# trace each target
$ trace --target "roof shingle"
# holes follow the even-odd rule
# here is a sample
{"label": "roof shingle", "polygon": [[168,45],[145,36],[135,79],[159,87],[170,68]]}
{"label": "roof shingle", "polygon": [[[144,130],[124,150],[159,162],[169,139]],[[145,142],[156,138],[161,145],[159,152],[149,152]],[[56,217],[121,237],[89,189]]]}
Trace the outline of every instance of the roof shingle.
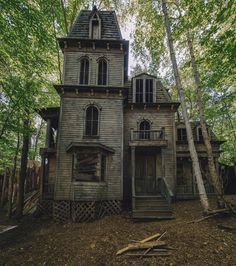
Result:
{"label": "roof shingle", "polygon": [[[101,19],[101,39],[121,40],[122,38],[115,11],[97,11]],[[89,39],[89,25],[90,15],[95,11],[87,10],[81,10],[80,14],[79,14],[74,23],[71,30],[68,35],[68,37],[72,38]]]}

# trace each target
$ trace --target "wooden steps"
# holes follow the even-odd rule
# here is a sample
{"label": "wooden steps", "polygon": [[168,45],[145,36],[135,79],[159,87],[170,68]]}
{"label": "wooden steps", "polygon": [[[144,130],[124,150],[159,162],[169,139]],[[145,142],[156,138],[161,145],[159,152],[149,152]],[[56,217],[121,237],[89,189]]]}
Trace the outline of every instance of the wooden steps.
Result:
{"label": "wooden steps", "polygon": [[135,219],[174,219],[172,206],[169,206],[168,202],[167,201],[163,196],[159,195],[155,196],[137,196],[133,198],[134,202],[134,208],[132,211],[132,218]]}

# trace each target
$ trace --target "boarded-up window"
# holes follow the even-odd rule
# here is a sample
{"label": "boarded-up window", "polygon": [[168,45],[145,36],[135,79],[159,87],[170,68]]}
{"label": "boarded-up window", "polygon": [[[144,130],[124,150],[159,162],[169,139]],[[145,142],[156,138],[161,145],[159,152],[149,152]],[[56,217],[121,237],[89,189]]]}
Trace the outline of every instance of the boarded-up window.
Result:
{"label": "boarded-up window", "polygon": [[153,79],[146,79],[145,90],[146,103],[152,103],[153,101]]}
{"label": "boarded-up window", "polygon": [[86,110],[86,116],[85,131],[85,135],[88,136],[97,136],[98,134],[98,126],[99,112],[97,108],[98,107],[93,106],[89,106]]}
{"label": "boarded-up window", "polygon": [[78,153],[74,155],[73,175],[73,176],[75,180],[86,181],[99,181],[100,177],[100,160],[99,153]]}
{"label": "boarded-up window", "polygon": [[105,181],[106,173],[106,156],[103,154],[99,152],[86,151],[82,150],[74,154],[73,167],[73,179],[77,181],[84,181],[99,182],[99,181],[103,182]]}
{"label": "boarded-up window", "polygon": [[178,128],[177,131],[177,140],[180,141],[187,141],[187,135],[186,128]]}
{"label": "boarded-up window", "polygon": [[88,84],[89,72],[89,60],[87,58],[83,58],[80,62],[80,84]]}
{"label": "boarded-up window", "polygon": [[136,103],[142,103],[143,101],[143,79],[136,79]]}
{"label": "boarded-up window", "polygon": [[107,64],[106,60],[102,59],[100,59],[98,63],[98,85],[107,85]]}

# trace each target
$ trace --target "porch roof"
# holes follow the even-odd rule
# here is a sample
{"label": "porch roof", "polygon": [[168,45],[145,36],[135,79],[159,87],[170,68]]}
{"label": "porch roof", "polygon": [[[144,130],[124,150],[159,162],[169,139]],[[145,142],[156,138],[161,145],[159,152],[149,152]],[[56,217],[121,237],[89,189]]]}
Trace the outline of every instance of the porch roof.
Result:
{"label": "porch roof", "polygon": [[67,146],[66,151],[69,152],[70,152],[77,148],[96,148],[104,151],[110,153],[115,153],[115,150],[112,148],[100,143],[96,142],[92,143],[94,142],[72,142]]}

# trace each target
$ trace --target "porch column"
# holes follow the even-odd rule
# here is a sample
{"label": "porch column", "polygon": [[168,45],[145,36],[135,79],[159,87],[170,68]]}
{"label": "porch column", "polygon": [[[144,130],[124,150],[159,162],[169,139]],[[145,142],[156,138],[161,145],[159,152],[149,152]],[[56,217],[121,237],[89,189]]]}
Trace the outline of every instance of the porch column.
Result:
{"label": "porch column", "polygon": [[135,200],[133,197],[135,197],[135,148],[133,145],[131,148],[131,163],[132,179],[132,209],[134,209],[135,205],[134,199]]}
{"label": "porch column", "polygon": [[165,164],[164,159],[163,148],[161,148],[161,168],[162,178],[165,178]]}
{"label": "porch column", "polygon": [[47,119],[47,124],[46,137],[45,144],[45,148],[50,148],[51,136],[51,120],[49,119]]}
{"label": "porch column", "polygon": [[41,154],[41,160],[40,175],[40,199],[42,202],[43,198],[43,187],[45,179],[45,173],[44,175],[45,171],[45,154]]}

